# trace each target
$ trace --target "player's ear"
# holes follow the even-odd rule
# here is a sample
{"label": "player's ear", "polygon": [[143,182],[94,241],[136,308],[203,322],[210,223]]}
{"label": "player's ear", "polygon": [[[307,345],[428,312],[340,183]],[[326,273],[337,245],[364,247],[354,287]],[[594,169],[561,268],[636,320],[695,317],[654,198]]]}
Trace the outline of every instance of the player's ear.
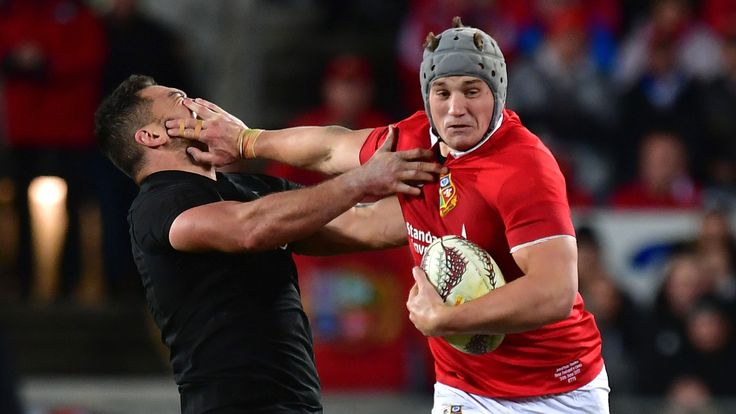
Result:
{"label": "player's ear", "polygon": [[135,140],[138,144],[143,145],[149,147],[156,147],[164,144],[168,141],[168,136],[164,134],[160,134],[155,132],[152,128],[144,127],[137,130],[134,136]]}

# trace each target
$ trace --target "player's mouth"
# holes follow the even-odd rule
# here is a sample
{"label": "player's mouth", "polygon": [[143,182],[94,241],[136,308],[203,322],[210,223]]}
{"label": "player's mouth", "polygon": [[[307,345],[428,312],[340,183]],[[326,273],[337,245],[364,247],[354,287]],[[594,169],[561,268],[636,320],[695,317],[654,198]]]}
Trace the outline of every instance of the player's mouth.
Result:
{"label": "player's mouth", "polygon": [[460,132],[464,132],[470,130],[472,127],[470,125],[462,124],[452,124],[454,125],[449,125],[447,128],[448,132],[456,133]]}

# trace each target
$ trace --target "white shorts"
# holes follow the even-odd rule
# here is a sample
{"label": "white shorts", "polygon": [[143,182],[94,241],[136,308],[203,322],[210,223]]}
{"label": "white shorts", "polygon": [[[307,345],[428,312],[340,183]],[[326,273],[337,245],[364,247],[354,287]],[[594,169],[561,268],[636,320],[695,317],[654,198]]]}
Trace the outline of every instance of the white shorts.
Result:
{"label": "white shorts", "polygon": [[431,414],[517,414],[521,413],[570,414],[610,414],[608,399],[610,390],[605,365],[601,372],[589,383],[575,390],[564,393],[544,396],[515,399],[503,399],[487,397],[468,393],[441,383],[435,383],[434,404]]}

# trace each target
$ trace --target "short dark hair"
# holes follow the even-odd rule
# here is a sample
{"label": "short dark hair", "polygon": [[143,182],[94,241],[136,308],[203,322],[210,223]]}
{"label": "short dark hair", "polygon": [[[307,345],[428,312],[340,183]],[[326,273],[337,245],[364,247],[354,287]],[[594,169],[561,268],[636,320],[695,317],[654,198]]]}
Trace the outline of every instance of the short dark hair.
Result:
{"label": "short dark hair", "polygon": [[133,138],[135,131],[153,120],[153,115],[150,111],[151,101],[141,96],[140,91],[150,86],[157,85],[153,77],[142,75],[132,75],[124,81],[108,96],[102,101],[95,114],[95,133],[100,150],[121,170],[133,179],[140,169],[143,157],[143,151],[135,142]]}

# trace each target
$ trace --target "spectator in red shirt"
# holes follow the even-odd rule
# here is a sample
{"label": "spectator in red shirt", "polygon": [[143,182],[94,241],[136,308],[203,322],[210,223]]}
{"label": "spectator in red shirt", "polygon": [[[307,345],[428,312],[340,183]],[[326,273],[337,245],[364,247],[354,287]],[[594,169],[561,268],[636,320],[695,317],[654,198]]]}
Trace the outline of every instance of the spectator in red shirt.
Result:
{"label": "spectator in red shirt", "polygon": [[700,206],[700,187],[688,173],[688,160],[683,143],[680,137],[672,133],[664,132],[652,132],[645,136],[640,147],[638,177],[633,181],[616,190],[611,200],[611,205],[616,208],[648,208],[652,209],[673,208],[696,208]]}
{"label": "spectator in red shirt", "polygon": [[[362,56],[350,54],[343,54],[332,58],[324,68],[322,83],[322,104],[299,115],[291,122],[289,126],[310,125],[326,126],[337,125],[352,129],[365,129],[387,124],[392,120],[388,114],[377,108],[374,104],[374,94],[375,88],[373,68],[369,60]],[[290,179],[301,184],[310,185],[320,182],[324,179],[326,175],[285,165],[277,162],[271,162],[266,168],[268,174]]]}
{"label": "spectator in red shirt", "polygon": [[83,2],[71,0],[9,0],[0,7],[0,79],[4,86],[0,107],[3,111],[7,141],[13,162],[12,174],[17,192],[15,199],[21,222],[18,267],[21,295],[30,294],[30,277],[33,273],[27,192],[29,182],[39,175],[55,175],[65,179],[68,187],[67,204],[69,223],[62,273],[62,290],[69,294],[80,272],[78,239],[79,235],[79,206],[95,188],[93,167],[99,156],[95,150],[93,134],[93,115],[100,97],[100,84],[106,48],[102,23]]}

